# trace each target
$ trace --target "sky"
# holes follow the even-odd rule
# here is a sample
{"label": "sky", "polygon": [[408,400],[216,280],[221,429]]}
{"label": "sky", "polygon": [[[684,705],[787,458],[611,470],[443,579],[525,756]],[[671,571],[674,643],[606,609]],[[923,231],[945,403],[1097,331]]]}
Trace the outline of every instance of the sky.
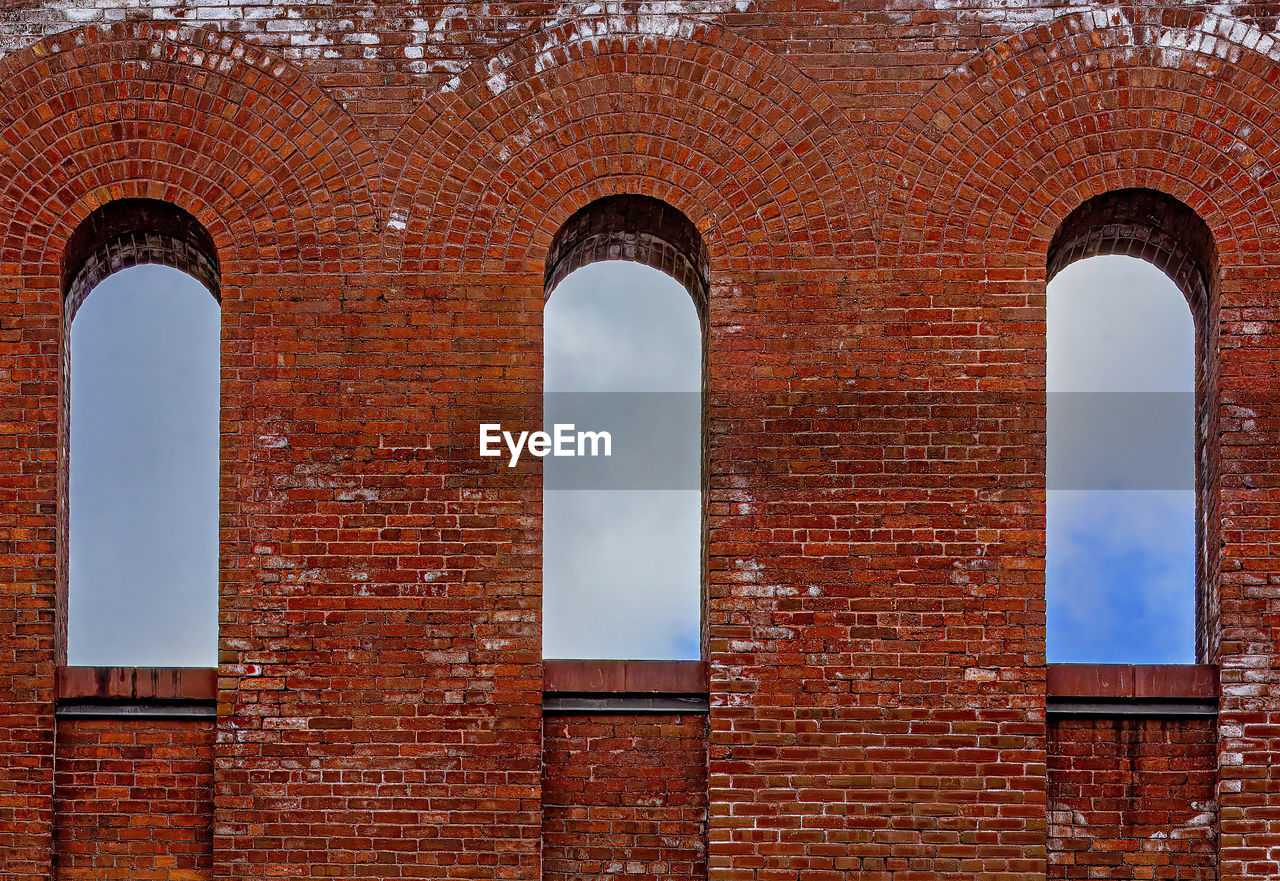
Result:
{"label": "sky", "polygon": [[1194,480],[1194,323],[1184,296],[1162,271],[1134,257],[1108,256],[1079,261],[1063,269],[1049,284],[1047,326],[1048,453],[1046,549],[1047,655],[1049,662],[1136,663],[1189,663],[1194,661],[1195,503]]}
{"label": "sky", "polygon": [[[701,556],[701,496],[696,475],[689,489],[544,489],[543,599],[544,603],[544,657],[696,659],[700,656]],[[544,394],[581,393],[668,393],[664,397],[640,398],[641,406],[662,421],[668,408],[698,400],[702,379],[702,333],[695,307],[688,291],[664,273],[638,264],[616,261],[592,264],[573,272],[552,293],[544,310]],[[591,414],[579,424],[603,424],[599,416],[612,402],[592,396],[581,409]],[[696,455],[700,442],[697,420],[680,420],[691,449]],[[619,454],[632,433],[613,431]],[[615,456],[610,467],[624,471],[631,463]]]}
{"label": "sky", "polygon": [[105,280],[85,298],[71,325],[68,664],[118,666],[209,666],[216,663],[220,309],[212,295],[189,275],[165,267],[147,266],[123,270]]}
{"label": "sky", "polygon": [[[1193,330],[1189,308],[1178,289],[1157,269],[1131,257],[1100,257],[1070,265],[1055,278],[1048,290],[1049,474],[1046,585],[1049,661],[1167,663],[1194,661],[1194,506],[1190,405],[1193,386]],[[211,294],[185,274],[161,267],[137,267],[112,276],[87,297],[72,325],[69,664],[205,667],[216,663],[219,310]],[[701,524],[697,489],[555,489],[573,483],[548,476],[544,493],[544,657],[685,658],[699,657]],[[588,400],[598,413],[620,401],[636,420],[697,399],[702,377],[701,333],[693,303],[681,286],[659,271],[622,261],[580,268],[555,288],[544,315],[544,387],[550,400]],[[698,444],[696,421],[683,420],[677,433]]]}

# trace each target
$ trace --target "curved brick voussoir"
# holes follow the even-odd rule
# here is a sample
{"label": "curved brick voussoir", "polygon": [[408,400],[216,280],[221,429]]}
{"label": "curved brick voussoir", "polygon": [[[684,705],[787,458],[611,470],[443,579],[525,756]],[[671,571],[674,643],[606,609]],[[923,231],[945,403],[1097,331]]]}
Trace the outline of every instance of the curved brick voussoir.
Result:
{"label": "curved brick voussoir", "polygon": [[705,240],[713,270],[769,268],[808,258],[869,261],[874,249],[866,187],[874,176],[861,165],[866,150],[823,89],[762,48],[715,26],[666,16],[638,14],[587,19],[522,39],[462,74],[426,102],[391,148],[382,174],[390,229],[402,231],[402,241],[387,240],[387,251],[407,271],[499,271],[541,274],[552,236],[575,211],[596,198],[623,193],[646,195],[668,202],[690,218]]}
{"label": "curved brick voussoir", "polygon": [[1044,273],[1049,242],[1064,217],[1089,198],[1120,188],[1149,188],[1186,202],[1210,226],[1224,266],[1259,264],[1268,259],[1262,244],[1276,237],[1280,148],[1272,114],[1280,99],[1272,40],[1245,24],[1186,9],[1115,9],[1077,13],[1025,31],[986,50],[939,84],[913,108],[890,141],[888,162],[895,165],[882,247],[883,259],[918,259],[931,264],[1026,270],[1029,277]]}
{"label": "curved brick voussoir", "polygon": [[12,206],[0,231],[0,259],[27,275],[49,275],[75,226],[102,204],[118,198],[151,198],[170,202],[192,213],[211,232],[227,272],[296,272],[304,265],[325,271],[354,271],[360,267],[361,243],[376,233],[376,212],[367,181],[374,152],[343,110],[288,63],[228,36],[196,28],[135,22],[65,32],[3,59],[0,72],[0,202]]}

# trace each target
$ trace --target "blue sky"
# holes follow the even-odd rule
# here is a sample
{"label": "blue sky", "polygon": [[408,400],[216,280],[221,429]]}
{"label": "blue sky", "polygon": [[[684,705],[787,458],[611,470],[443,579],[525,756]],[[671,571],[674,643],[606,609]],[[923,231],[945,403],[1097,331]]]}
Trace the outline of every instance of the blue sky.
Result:
{"label": "blue sky", "polygon": [[[699,490],[548,490],[544,491],[544,657],[697,659],[700,654],[700,609],[701,499]],[[602,262],[572,272],[552,293],[544,313],[544,392],[700,392],[702,372],[701,327],[691,297],[677,282],[658,270],[625,262]]]}
{"label": "blue sky", "polygon": [[[181,272],[142,266],[110,277],[86,299],[72,327],[70,664],[211,666],[216,660],[218,306],[209,293]],[[1130,450],[1116,453],[1118,479],[1092,480],[1084,490],[1055,479],[1048,494],[1048,660],[1144,663],[1193,661],[1194,497],[1184,445],[1159,442],[1177,478],[1125,490],[1124,472],[1141,470],[1134,450],[1150,452],[1150,440],[1135,428]],[[548,490],[544,495],[544,654],[548,657],[692,658],[698,656],[700,503],[696,490]],[[1048,384],[1051,416],[1061,393],[1126,392],[1142,403],[1141,393],[1193,390],[1193,326],[1184,298],[1163,274],[1137,259],[1108,257],[1082,261],[1062,271],[1049,288]],[[697,392],[701,384],[701,338],[695,311],[687,293],[664,274],[632,263],[601,263],[574,272],[555,290],[546,310],[545,388],[550,391],[628,391]],[[1082,432],[1080,420],[1049,420],[1050,474],[1071,473],[1071,453]],[[1109,425],[1112,446],[1123,447],[1127,428]]]}
{"label": "blue sky", "polygon": [[[1172,282],[1152,265],[1134,258],[1110,256],[1076,262],[1059,273],[1048,288],[1047,388],[1049,393],[1046,592],[1048,657],[1051,662],[1183,663],[1194,661],[1194,324],[1185,298]],[[1057,473],[1079,474],[1080,465],[1062,469],[1081,424],[1052,418],[1068,392],[1074,407],[1088,392],[1122,393],[1098,405],[1110,418],[1096,433],[1108,446],[1090,451],[1097,471],[1087,490],[1054,488],[1075,483]],[[1123,408],[1147,418],[1124,424]],[[1153,461],[1161,463],[1155,474],[1143,468]]]}

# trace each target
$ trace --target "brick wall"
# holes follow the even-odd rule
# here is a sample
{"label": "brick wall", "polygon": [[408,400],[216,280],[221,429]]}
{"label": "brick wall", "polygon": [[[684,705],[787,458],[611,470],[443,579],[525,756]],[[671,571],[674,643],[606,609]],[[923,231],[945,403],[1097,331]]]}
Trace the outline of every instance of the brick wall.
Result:
{"label": "brick wall", "polygon": [[[214,771],[214,867],[218,877],[536,877],[542,861],[539,470],[533,461],[511,473],[475,459],[480,421],[535,422],[540,411],[541,321],[548,257],[565,222],[594,201],[621,194],[659,198],[691,223],[707,253],[654,261],[706,272],[708,875],[719,881],[918,877],[1043,878],[1049,854],[1044,648],[1044,290],[1053,235],[1077,207],[1106,192],[1147,188],[1179,200],[1209,228],[1218,262],[1204,310],[1201,654],[1224,671],[1217,747],[1220,877],[1240,881],[1280,876],[1274,621],[1278,608],[1274,305],[1280,270],[1277,17],[1267,4],[1000,2],[781,3],[775,0],[428,5],[47,0],[7,5],[0,27],[0,464],[0,861],[15,879],[47,878],[53,859],[55,674],[64,650],[62,395],[66,297],[61,262],[77,228],[107,202],[137,197],[172,203],[196,220],[216,249],[223,318],[221,641]],[[132,242],[129,253],[173,256]]]}
{"label": "brick wall", "polygon": [[1210,720],[1061,719],[1050,723],[1048,771],[1049,813],[1049,879],[1175,879],[1179,881],[1215,881],[1217,876],[1216,724]]}
{"label": "brick wall", "polygon": [[212,721],[92,719],[70,719],[59,721],[55,781],[55,840],[57,877],[63,881],[202,881],[213,877],[212,843],[214,727]]}
{"label": "brick wall", "polygon": [[706,715],[644,714],[549,715],[544,723],[542,852],[544,881],[578,881],[590,878],[637,877],[689,881],[706,877]]}
{"label": "brick wall", "polygon": [[[597,713],[547,716],[543,752],[543,878],[573,879],[623,875],[692,879],[706,876],[706,716]],[[1209,720],[1062,719],[1049,724],[1049,878],[1168,879],[1216,879],[1215,725]],[[130,878],[201,879],[212,877],[212,723],[156,720],[65,720],[58,729],[56,843],[59,878]]]}

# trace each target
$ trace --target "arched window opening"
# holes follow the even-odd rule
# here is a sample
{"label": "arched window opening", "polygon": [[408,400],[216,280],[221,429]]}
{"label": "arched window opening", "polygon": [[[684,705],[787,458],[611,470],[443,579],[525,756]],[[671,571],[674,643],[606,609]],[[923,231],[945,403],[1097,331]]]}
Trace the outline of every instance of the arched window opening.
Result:
{"label": "arched window opening", "polygon": [[560,460],[544,459],[543,522],[544,657],[692,660],[701,657],[704,555],[702,398],[707,262],[696,228],[666,203],[640,196],[603,198],[572,217],[555,239],[548,262],[544,331],[544,428],[571,418],[579,427],[610,429],[614,453],[605,465],[579,472],[558,469]]}
{"label": "arched window opening", "polygon": [[64,446],[67,480],[64,571],[67,591],[67,662],[77,666],[214,666],[217,659],[220,316],[217,257],[209,234],[185,211],[152,200],[123,200],[106,205],[83,223],[69,242],[63,266],[68,335],[64,371],[67,432]]}
{"label": "arched window opening", "polygon": [[1150,190],[1121,190],[1088,201],[1066,218],[1050,246],[1047,328],[1048,441],[1046,551],[1047,654],[1050,662],[1185,663],[1205,654],[1205,619],[1212,602],[1207,589],[1204,490],[1211,461],[1197,427],[1206,423],[1209,374],[1205,333],[1217,263],[1208,227],[1185,204]]}

